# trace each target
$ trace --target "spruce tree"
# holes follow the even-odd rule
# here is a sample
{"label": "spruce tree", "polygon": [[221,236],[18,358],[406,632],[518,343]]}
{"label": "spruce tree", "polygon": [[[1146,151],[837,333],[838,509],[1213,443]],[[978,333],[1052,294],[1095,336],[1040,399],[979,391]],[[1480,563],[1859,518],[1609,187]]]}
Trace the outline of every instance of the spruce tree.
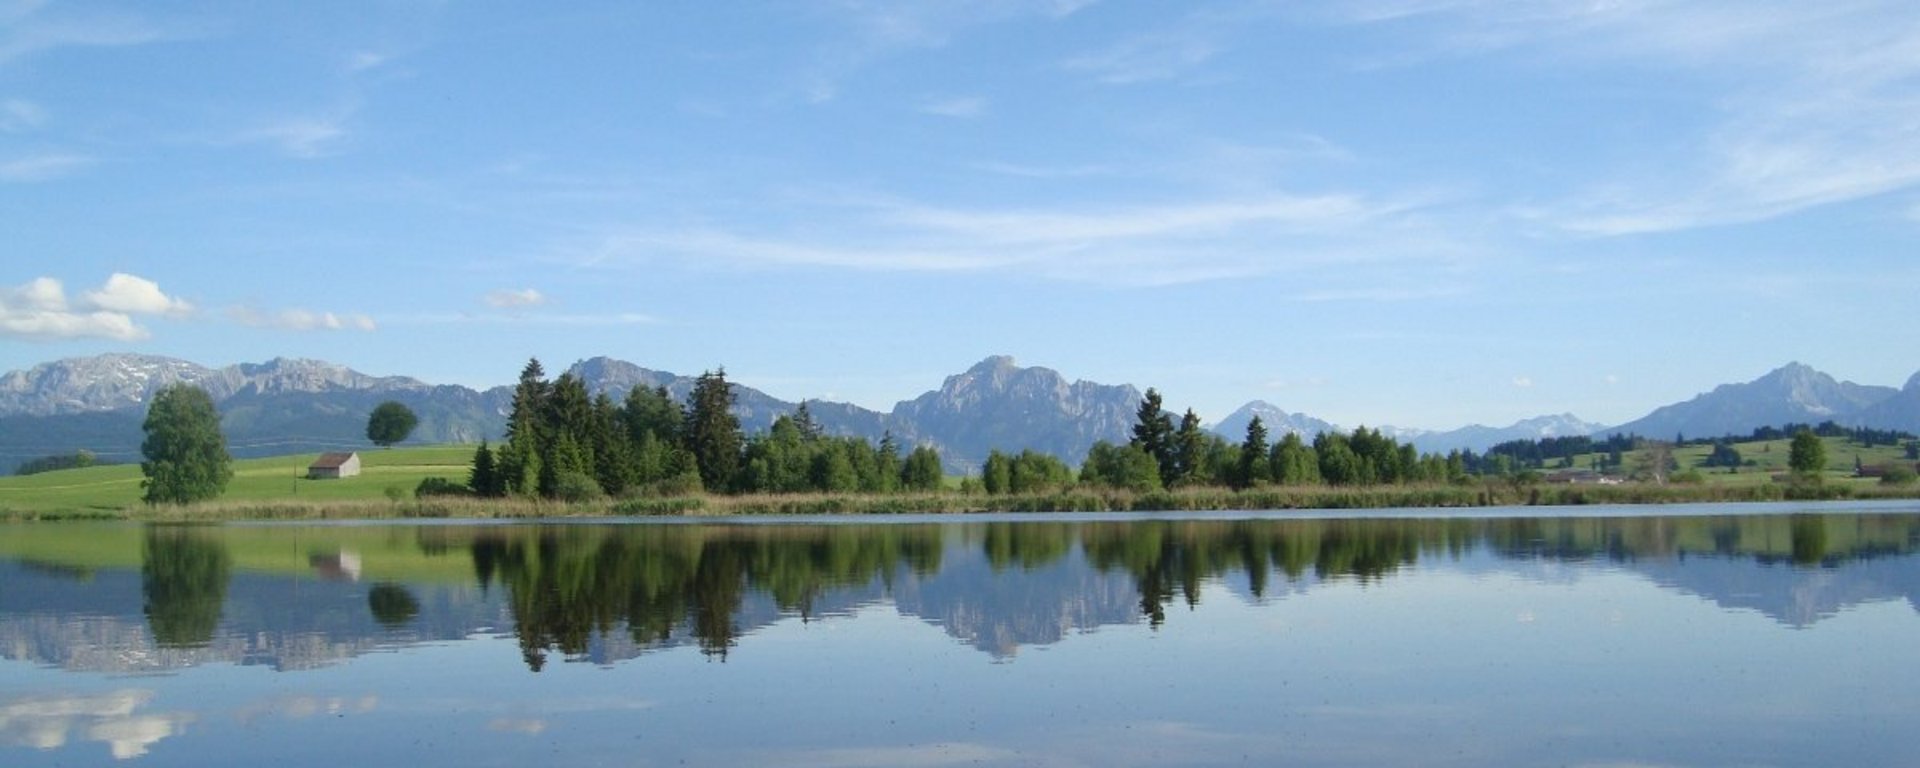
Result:
{"label": "spruce tree", "polygon": [[1149,387],[1136,411],[1137,419],[1132,431],[1131,445],[1141,448],[1155,459],[1161,478],[1173,477],[1177,475],[1173,445],[1174,430],[1169,416],[1164,412],[1162,397],[1155,389]]}
{"label": "spruce tree", "polygon": [[1238,488],[1248,488],[1264,482],[1270,479],[1268,471],[1269,452],[1267,431],[1260,417],[1255,415],[1247,426],[1245,439],[1242,444],[1236,476]]}
{"label": "spruce tree", "polygon": [[690,394],[684,433],[687,447],[693,456],[704,487],[712,492],[725,492],[731,489],[740,463],[743,442],[738,419],[733,413],[734,396],[722,369],[701,374]]}
{"label": "spruce tree", "polygon": [[544,377],[544,371],[537,359],[531,359],[521,373],[513,395],[507,426],[506,442],[502,447],[496,463],[504,478],[504,486],[508,492],[524,495],[535,494],[542,473],[542,452],[544,448],[543,417],[550,388]]}

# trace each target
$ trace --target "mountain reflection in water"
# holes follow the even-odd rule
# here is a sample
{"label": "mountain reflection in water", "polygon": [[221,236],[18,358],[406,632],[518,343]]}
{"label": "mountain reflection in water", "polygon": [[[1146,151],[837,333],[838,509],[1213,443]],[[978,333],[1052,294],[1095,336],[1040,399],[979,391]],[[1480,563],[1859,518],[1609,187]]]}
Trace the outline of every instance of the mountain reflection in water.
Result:
{"label": "mountain reflection in water", "polygon": [[[82,558],[53,525],[10,540],[0,572],[0,650],[8,656],[71,669],[134,671],[175,668],[213,661],[305,669],[381,648],[512,631],[528,668],[539,672],[552,657],[606,664],[661,648],[689,645],[722,659],[754,631],[791,616],[808,621],[885,603],[999,659],[1105,625],[1168,622],[1168,606],[1197,604],[1205,582],[1221,581],[1253,602],[1345,579],[1367,584],[1422,566],[1525,573],[1543,563],[1574,563],[1641,574],[1668,589],[1763,613],[1789,626],[1806,626],[1864,601],[1916,598],[1920,576],[1900,564],[1920,541],[1920,515],[1831,515],[1591,518],[1040,521],[881,524],[711,525],[449,525],[365,528],[118,526],[75,529],[90,540]],[[341,577],[342,552],[368,572],[368,582]],[[114,561],[123,552],[137,552],[137,564]]]}

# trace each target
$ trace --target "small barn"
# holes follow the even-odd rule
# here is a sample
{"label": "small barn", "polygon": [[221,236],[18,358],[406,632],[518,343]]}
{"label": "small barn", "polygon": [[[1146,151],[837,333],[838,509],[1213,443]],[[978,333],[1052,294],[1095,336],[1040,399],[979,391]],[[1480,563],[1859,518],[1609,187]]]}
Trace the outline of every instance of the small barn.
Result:
{"label": "small barn", "polygon": [[357,454],[352,452],[332,452],[323,454],[308,467],[308,479],[340,479],[359,475],[361,470],[361,461]]}

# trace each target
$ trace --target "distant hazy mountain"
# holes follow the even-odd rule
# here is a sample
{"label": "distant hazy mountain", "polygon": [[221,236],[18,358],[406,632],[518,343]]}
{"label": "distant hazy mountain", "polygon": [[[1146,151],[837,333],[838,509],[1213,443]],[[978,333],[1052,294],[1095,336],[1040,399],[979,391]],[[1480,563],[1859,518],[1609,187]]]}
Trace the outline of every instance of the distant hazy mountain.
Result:
{"label": "distant hazy mountain", "polygon": [[897,405],[892,415],[941,448],[950,465],[977,466],[992,449],[1011,450],[1031,449],[1052,454],[1076,465],[1095,441],[1125,442],[1142,394],[1131,385],[1104,385],[1083,381],[1070,382],[1050,368],[1019,368],[1011,357],[988,357],[965,372],[946,379],[941,388]]}
{"label": "distant hazy mountain", "polygon": [[[399,400],[420,415],[413,442],[465,442],[500,438],[512,397],[509,385],[479,391],[459,386],[434,386],[409,377],[375,377],[322,361],[286,359],[214,369],[175,359],[130,353],[51,362],[0,376],[0,473],[30,458],[87,449],[110,461],[137,461],[145,405],[158,388],[178,381],[202,386],[214,397],[233,453],[245,457],[365,447],[365,417],[380,400]],[[1096,440],[1127,441],[1141,395],[1133,386],[1071,381],[1052,369],[1017,366],[1011,357],[990,357],[886,414],[845,403],[808,401],[809,410],[827,433],[878,440],[890,432],[901,446],[929,445],[939,450],[950,470],[976,470],[990,450],[1035,449],[1077,464]],[[1748,383],[1723,386],[1692,400],[1658,409],[1645,418],[1606,430],[1568,414],[1537,417],[1502,428],[1473,425],[1448,432],[1380,426],[1379,431],[1428,452],[1485,448],[1507,440],[1626,431],[1648,436],[1742,434],[1760,426],[1827,420],[1920,432],[1920,373],[1899,390],[1840,382],[1796,363]],[[663,387],[683,402],[696,379],[599,356],[568,367],[592,391],[622,398],[633,386]],[[1211,429],[1237,443],[1252,417],[1259,414],[1274,440],[1289,430],[1308,435],[1340,427],[1257,400],[1230,414]],[[733,381],[737,414],[748,433],[761,432],[798,405]]]}
{"label": "distant hazy mountain", "polygon": [[1861,410],[1854,420],[1857,424],[1885,429],[1897,429],[1920,434],[1920,373],[1915,373],[1899,392],[1888,398]]}
{"label": "distant hazy mountain", "polygon": [[[1702,437],[1750,433],[1754,428],[1792,423],[1816,423],[1828,420],[1855,425],[1870,408],[1903,393],[1890,387],[1844,383],[1801,363],[1791,363],[1747,383],[1722,385],[1682,403],[1665,406],[1640,419],[1607,429],[1606,433],[1623,433],[1663,439],[1678,435]],[[1893,426],[1876,422],[1873,426]]]}
{"label": "distant hazy mountain", "polygon": [[1338,430],[1336,426],[1323,420],[1304,414],[1290,413],[1263,400],[1255,400],[1244,405],[1211,427],[1211,431],[1232,442],[1239,442],[1245,439],[1247,427],[1256,415],[1260,418],[1271,439],[1276,441],[1289,432],[1297,434],[1310,441],[1316,434]]}
{"label": "distant hazy mountain", "polygon": [[[1589,434],[1605,425],[1583,421],[1569,413],[1526,419],[1504,428],[1473,425],[1450,431],[1441,431],[1383,426],[1373,428],[1401,442],[1414,444],[1421,452],[1443,453],[1455,450],[1470,450],[1481,452],[1498,443],[1514,440]],[[1256,414],[1268,429],[1272,441],[1290,431],[1309,439],[1320,432],[1347,431],[1341,427],[1305,414],[1290,413],[1263,401],[1256,400],[1245,405],[1211,428],[1216,434],[1235,442],[1244,439],[1246,426]]]}
{"label": "distant hazy mountain", "polygon": [[1476,424],[1444,432],[1430,432],[1413,437],[1410,442],[1422,452],[1443,453],[1454,450],[1470,450],[1481,453],[1494,445],[1515,440],[1534,440],[1553,437],[1584,436],[1602,428],[1602,424],[1582,420],[1569,413],[1525,419],[1506,427],[1490,427]]}
{"label": "distant hazy mountain", "polygon": [[409,405],[421,419],[412,439],[417,442],[471,442],[500,432],[508,395],[503,387],[483,393],[457,386],[433,386],[407,377],[372,377],[332,363],[287,358],[215,369],[176,359],[143,355],[115,354],[53,362],[0,376],[0,472],[32,457],[87,449],[112,462],[137,460],[146,403],[159,388],[176,383],[189,383],[207,390],[220,409],[231,451],[237,456],[251,457],[367,445],[364,434],[366,416],[381,400],[396,400]]}

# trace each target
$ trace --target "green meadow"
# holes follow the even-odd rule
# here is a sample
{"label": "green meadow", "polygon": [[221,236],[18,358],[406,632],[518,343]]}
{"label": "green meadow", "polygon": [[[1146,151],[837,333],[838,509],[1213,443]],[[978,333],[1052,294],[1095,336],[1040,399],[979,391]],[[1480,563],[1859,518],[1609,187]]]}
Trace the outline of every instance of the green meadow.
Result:
{"label": "green meadow", "polygon": [[[457,445],[361,450],[362,475],[338,480],[307,480],[306,468],[319,454],[314,453],[234,461],[234,477],[217,503],[300,502],[387,502],[390,487],[407,500],[422,479],[441,476],[459,483],[465,483],[474,447]],[[137,464],[83,468],[0,478],[0,512],[16,513],[49,512],[116,512],[141,506],[142,474]]]}
{"label": "green meadow", "polygon": [[[1266,486],[1242,491],[1205,487],[1143,493],[1079,486],[1029,493],[992,496],[962,490],[953,476],[942,491],[920,494],[695,495],[669,498],[606,499],[580,504],[518,499],[414,499],[413,490],[424,478],[439,477],[463,484],[474,448],[463,444],[362,450],[362,475],[338,480],[307,480],[306,469],[318,453],[236,461],[234,478],[219,500],[185,507],[146,507],[140,501],[142,477],[138,465],[103,466],[0,478],[0,519],[139,519],[183,522],[234,519],[360,519],[422,517],[503,518],[615,515],[853,514],[857,513],[1282,509],[1614,504],[1762,501],[1790,498],[1910,498],[1920,495],[1920,482],[1891,487],[1876,479],[1853,477],[1855,462],[1868,466],[1907,462],[1900,446],[1860,446],[1842,438],[1825,438],[1829,466],[1813,496],[1800,495],[1778,479],[1788,474],[1788,440],[1735,443],[1747,465],[1733,469],[1702,467],[1711,447],[1691,446],[1674,449],[1680,476],[1697,472],[1697,482],[1632,483],[1616,486],[1568,485],[1513,478],[1483,478],[1465,483],[1374,486]],[[1597,455],[1574,457],[1573,468],[1587,468]],[[1629,451],[1623,462],[1630,468],[1640,457]]]}

